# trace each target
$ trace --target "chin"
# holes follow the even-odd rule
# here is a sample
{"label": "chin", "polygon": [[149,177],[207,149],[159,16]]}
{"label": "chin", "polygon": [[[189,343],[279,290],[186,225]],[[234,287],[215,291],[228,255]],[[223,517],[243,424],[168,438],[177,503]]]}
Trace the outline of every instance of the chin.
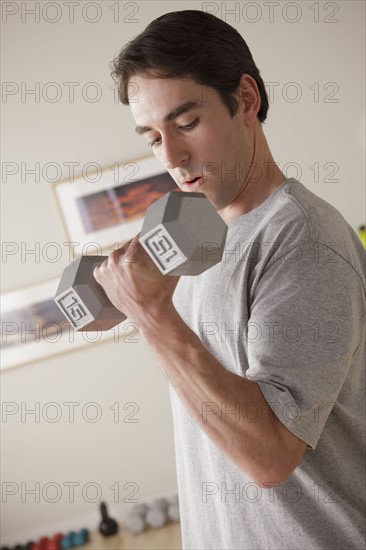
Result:
{"label": "chin", "polygon": [[226,204],[222,204],[222,202],[215,197],[210,196],[210,195],[205,193],[206,197],[211,203],[216,210],[219,211],[225,208]]}

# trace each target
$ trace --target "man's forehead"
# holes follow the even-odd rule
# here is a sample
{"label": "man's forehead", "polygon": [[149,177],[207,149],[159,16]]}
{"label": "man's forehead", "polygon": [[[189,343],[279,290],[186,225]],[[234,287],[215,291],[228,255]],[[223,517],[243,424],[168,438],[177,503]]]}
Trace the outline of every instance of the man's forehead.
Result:
{"label": "man's forehead", "polygon": [[190,76],[185,75],[169,78],[163,78],[153,77],[142,74],[137,74],[130,77],[127,87],[127,92],[129,101],[131,108],[135,107],[139,103],[148,103],[153,101],[158,106],[163,102],[169,102],[171,107],[176,104],[180,104],[185,100],[192,100],[203,103],[207,103],[208,97],[216,94],[216,90],[205,84],[199,83]]}

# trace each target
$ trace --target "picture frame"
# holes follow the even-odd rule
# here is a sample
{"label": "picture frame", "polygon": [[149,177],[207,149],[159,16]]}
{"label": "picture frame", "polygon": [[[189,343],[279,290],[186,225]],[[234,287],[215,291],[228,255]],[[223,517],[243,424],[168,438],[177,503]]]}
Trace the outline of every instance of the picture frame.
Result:
{"label": "picture frame", "polygon": [[1,370],[7,369],[31,363],[63,353],[73,351],[83,346],[94,346],[112,339],[116,342],[139,343],[138,326],[127,319],[123,322],[108,331],[82,332],[76,332],[65,318],[53,299],[60,280],[57,278],[8,292],[1,295]]}
{"label": "picture frame", "polygon": [[104,249],[114,250],[133,237],[141,230],[146,210],[150,204],[168,192],[180,191],[173,179],[154,155],[98,169],[92,173],[86,173],[72,181],[64,181],[54,184],[53,188],[67,237],[73,245],[75,257],[95,253]]}

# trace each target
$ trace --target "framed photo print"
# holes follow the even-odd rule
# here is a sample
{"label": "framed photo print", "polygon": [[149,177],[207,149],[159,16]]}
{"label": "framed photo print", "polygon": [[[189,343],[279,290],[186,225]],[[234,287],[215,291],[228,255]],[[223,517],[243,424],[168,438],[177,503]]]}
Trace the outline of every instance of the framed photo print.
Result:
{"label": "framed photo print", "polygon": [[74,350],[83,346],[92,346],[113,338],[117,342],[123,340],[130,343],[139,341],[138,328],[136,324],[126,320],[108,331],[82,332],[76,332],[56,305],[53,299],[59,283],[59,278],[5,293],[1,295],[1,370],[6,369],[40,360],[53,355]]}

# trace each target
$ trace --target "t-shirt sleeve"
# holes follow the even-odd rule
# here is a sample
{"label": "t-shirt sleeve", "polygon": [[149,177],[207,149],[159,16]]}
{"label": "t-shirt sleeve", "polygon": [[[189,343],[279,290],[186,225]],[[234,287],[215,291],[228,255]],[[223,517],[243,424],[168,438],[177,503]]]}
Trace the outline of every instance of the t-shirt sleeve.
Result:
{"label": "t-shirt sleeve", "polygon": [[248,344],[248,368],[246,377],[257,382],[265,399],[278,418],[289,430],[315,449],[327,420],[336,402],[348,373],[353,356],[362,337],[363,323],[362,315],[363,289],[359,275],[348,262],[327,246],[314,242],[308,242],[272,262],[264,271],[256,284],[251,305],[247,332]]}

